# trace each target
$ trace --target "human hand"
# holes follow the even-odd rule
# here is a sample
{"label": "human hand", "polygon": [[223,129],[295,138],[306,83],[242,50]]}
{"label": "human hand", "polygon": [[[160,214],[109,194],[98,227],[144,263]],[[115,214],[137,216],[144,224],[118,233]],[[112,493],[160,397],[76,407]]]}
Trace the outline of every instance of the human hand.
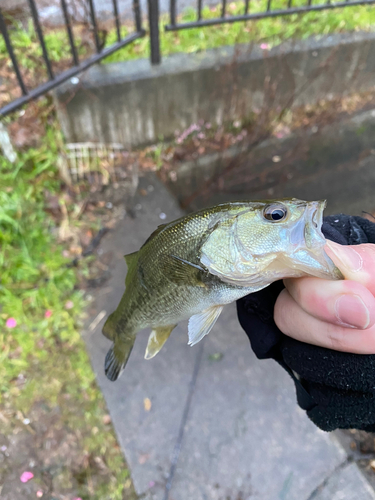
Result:
{"label": "human hand", "polygon": [[[237,310],[240,323],[249,338],[253,350],[259,359],[274,358],[289,374],[295,383],[298,404],[318,427],[326,431],[331,431],[337,428],[355,428],[375,432],[375,298],[375,224],[363,218],[341,215],[325,217],[322,230],[328,241],[327,252],[345,276],[346,280],[333,282],[312,278],[303,278],[285,281],[287,288],[279,281],[260,291],[249,295],[237,301]],[[347,295],[356,296],[360,299],[355,306],[350,305]],[[345,297],[340,304],[336,302],[339,297]]]}
{"label": "human hand", "polygon": [[366,244],[351,246],[344,246],[329,241],[325,248],[327,253],[344,275],[345,280],[339,281],[324,281],[320,279],[310,277],[284,280],[285,289],[281,292],[276,302],[274,312],[275,323],[283,333],[300,341],[340,351],[361,354],[375,354],[375,244]]}

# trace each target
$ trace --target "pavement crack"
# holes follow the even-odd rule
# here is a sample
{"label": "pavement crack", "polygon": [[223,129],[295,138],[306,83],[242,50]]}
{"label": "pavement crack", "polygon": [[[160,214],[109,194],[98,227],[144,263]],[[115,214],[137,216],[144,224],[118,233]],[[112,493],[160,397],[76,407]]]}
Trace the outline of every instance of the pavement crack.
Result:
{"label": "pavement crack", "polygon": [[204,339],[198,346],[199,350],[196,357],[193,370],[191,381],[190,381],[188,394],[185,405],[175,446],[173,451],[170,470],[166,484],[163,500],[168,500],[170,491],[175,473],[185,431],[185,428],[191,405],[193,395],[201,363],[204,346]]}
{"label": "pavement crack", "polygon": [[345,460],[335,467],[331,473],[314,489],[306,500],[312,500],[316,499],[317,496],[328,483],[333,476],[344,468],[353,461],[350,456],[345,459]]}

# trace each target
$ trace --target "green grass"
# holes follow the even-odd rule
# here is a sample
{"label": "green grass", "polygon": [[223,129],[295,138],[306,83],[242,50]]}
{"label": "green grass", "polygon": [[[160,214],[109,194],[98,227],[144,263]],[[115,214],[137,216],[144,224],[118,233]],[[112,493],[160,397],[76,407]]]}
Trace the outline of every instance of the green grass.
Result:
{"label": "green grass", "polygon": [[[232,23],[215,26],[171,32],[164,32],[164,25],[168,23],[168,16],[161,16],[160,26],[161,50],[163,55],[181,52],[195,52],[226,45],[241,43],[255,43],[267,41],[272,47],[288,39],[304,39],[313,35],[323,35],[331,33],[360,30],[369,31],[373,30],[375,25],[375,8],[371,6],[357,6],[351,7],[271,18],[254,21]],[[13,27],[10,31],[16,54],[19,59],[21,67],[31,71],[41,70],[40,62],[41,52],[32,23],[25,28],[13,21]],[[64,60],[68,64],[71,60],[67,35],[63,28],[45,31],[46,42],[51,60],[55,64]],[[145,37],[116,52],[104,60],[105,63],[149,57],[149,38]],[[82,29],[76,29],[76,43],[79,53],[83,58],[93,51],[84,39]],[[227,16],[243,14],[244,2],[228,3]],[[220,7],[214,8],[204,7],[203,18],[214,18],[220,16]],[[266,11],[266,0],[254,0],[251,4],[251,12]],[[196,21],[196,10],[188,9],[179,18],[180,22]],[[10,65],[2,36],[0,42],[0,57]],[[116,41],[116,32],[113,28],[107,33],[106,46]],[[273,0],[272,9],[285,8],[286,4],[285,0]],[[123,36],[131,32],[133,27],[125,24],[122,29]],[[293,6],[301,6],[306,4],[306,0],[294,0]]]}
{"label": "green grass", "polygon": [[[65,268],[66,260],[62,255],[62,247],[55,242],[52,232],[54,224],[44,210],[45,191],[58,192],[60,188],[60,183],[56,174],[56,160],[58,153],[54,130],[49,128],[42,146],[37,149],[30,149],[20,155],[19,159],[14,165],[8,164],[4,157],[0,157],[0,256],[1,282],[0,291],[1,315],[0,342],[3,347],[0,357],[0,394],[8,389],[9,381],[18,375],[19,371],[26,367],[35,355],[43,357],[43,352],[37,353],[36,340],[43,339],[47,348],[53,346],[57,336],[61,342],[69,341],[71,333],[75,331],[75,318],[78,310],[82,308],[82,298],[79,292],[74,291],[76,280],[74,270]],[[17,327],[11,332],[4,326],[8,316],[17,320]],[[63,306],[68,299],[74,301],[75,307],[68,312]],[[22,350],[20,356],[9,360],[9,353],[15,351],[20,346]],[[46,310],[52,310],[52,316],[46,320],[44,316]]]}
{"label": "green grass", "polygon": [[[267,42],[271,47],[289,39],[305,39],[314,35],[324,35],[332,33],[352,31],[372,31],[375,26],[375,8],[370,6],[361,6],[300,14],[270,18],[254,21],[231,23],[207,27],[189,29],[173,32],[165,32],[163,26],[170,21],[165,16],[160,26],[162,55],[183,52],[196,52],[227,45]],[[148,57],[149,43],[148,38],[137,40],[130,46],[120,50],[106,58],[105,62],[112,62],[132,59],[140,57]],[[244,2],[232,2],[227,7],[228,16],[233,15],[243,14]],[[202,17],[207,19],[220,17],[220,6],[215,9],[206,7],[202,12]],[[180,16],[180,22],[190,22],[196,20],[196,10],[189,9]],[[251,5],[251,12],[266,10],[266,0],[255,0]],[[273,0],[272,9],[285,8],[286,2],[282,0]],[[306,0],[297,0],[292,4],[298,7],[306,4]]]}
{"label": "green grass", "polygon": [[[96,383],[80,332],[85,301],[82,292],[77,289],[78,278],[76,270],[66,267],[68,259],[63,256],[63,246],[58,243],[56,237],[56,222],[45,210],[46,193],[62,196],[61,184],[56,167],[62,138],[57,126],[48,126],[40,147],[21,152],[15,164],[9,164],[4,157],[0,156],[0,394],[0,409],[7,408],[27,415],[37,401],[42,401],[49,407],[59,407],[64,425],[80,435],[79,451],[84,454],[102,457],[111,473],[110,477],[97,475],[95,482],[95,493],[89,493],[84,479],[79,492],[82,499],[118,500],[123,499],[123,487],[128,479],[129,474],[111,428],[104,425],[103,417],[106,413],[105,403]],[[6,323],[11,318],[16,321],[16,327],[10,328]],[[23,386],[16,382],[21,373],[26,382]],[[90,470],[86,470],[83,474],[91,475]],[[2,423],[2,433],[6,432]]]}

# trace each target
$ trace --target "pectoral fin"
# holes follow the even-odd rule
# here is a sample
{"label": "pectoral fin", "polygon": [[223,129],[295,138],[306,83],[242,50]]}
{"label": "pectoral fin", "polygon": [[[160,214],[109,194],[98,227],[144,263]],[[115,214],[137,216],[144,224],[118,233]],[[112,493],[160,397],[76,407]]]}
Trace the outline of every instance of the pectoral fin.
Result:
{"label": "pectoral fin", "polygon": [[162,266],[165,274],[173,283],[180,285],[200,286],[204,287],[205,285],[202,280],[204,272],[203,268],[184,259],[173,255],[165,255],[163,258]]}
{"label": "pectoral fin", "polygon": [[224,306],[213,306],[191,317],[190,317],[188,325],[189,342],[187,343],[190,345],[194,345],[200,341],[204,336],[208,334],[214,325],[220,314]]}
{"label": "pectoral fin", "polygon": [[172,331],[176,325],[171,325],[173,326],[161,327],[153,329],[149,337],[149,338],[145,354],[145,359],[150,359],[154,357],[161,349],[169,337]]}

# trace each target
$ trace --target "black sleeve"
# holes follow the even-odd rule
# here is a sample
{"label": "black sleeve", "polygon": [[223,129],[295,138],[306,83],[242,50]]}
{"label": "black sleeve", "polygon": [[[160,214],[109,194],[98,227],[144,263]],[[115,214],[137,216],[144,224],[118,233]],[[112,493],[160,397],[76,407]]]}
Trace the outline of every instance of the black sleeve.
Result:
{"label": "black sleeve", "polygon": [[[281,280],[258,292],[249,295],[237,301],[237,310],[240,323],[250,340],[253,351],[259,359],[273,358],[290,374],[295,383],[298,403],[316,425],[327,432],[338,428],[354,428],[375,432],[375,355],[362,355],[340,352],[304,343],[284,335],[275,324],[273,317],[274,305],[279,294],[284,287]],[[353,245],[365,243],[375,243],[375,223],[360,217],[341,215],[325,217],[322,230],[326,238],[343,245]]]}

